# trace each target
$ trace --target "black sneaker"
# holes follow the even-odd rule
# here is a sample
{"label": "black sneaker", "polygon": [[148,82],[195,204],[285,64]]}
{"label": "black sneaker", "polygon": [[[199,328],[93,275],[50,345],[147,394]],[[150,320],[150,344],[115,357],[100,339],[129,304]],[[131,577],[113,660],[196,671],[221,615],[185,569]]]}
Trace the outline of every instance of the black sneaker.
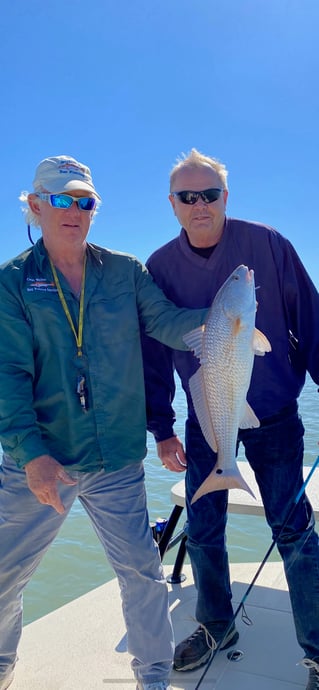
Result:
{"label": "black sneaker", "polygon": [[304,658],[300,663],[309,669],[309,674],[308,683],[305,690],[319,690],[319,663],[311,659]]}
{"label": "black sneaker", "polygon": [[[174,656],[174,669],[178,671],[189,671],[204,665],[209,659],[212,653],[216,648],[218,644],[223,637],[223,632],[219,630],[220,632],[210,633],[204,625],[200,625],[194,632],[194,633],[177,645]],[[227,649],[236,643],[239,637],[239,633],[236,629],[234,622],[232,626],[222,643],[221,650]]]}

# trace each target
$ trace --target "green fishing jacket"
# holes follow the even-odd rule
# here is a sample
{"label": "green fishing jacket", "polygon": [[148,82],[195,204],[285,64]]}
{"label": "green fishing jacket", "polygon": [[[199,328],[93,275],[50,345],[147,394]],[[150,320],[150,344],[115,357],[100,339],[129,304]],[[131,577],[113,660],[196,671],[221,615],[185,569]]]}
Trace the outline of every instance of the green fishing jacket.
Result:
{"label": "green fishing jacket", "polygon": [[[68,321],[55,285],[46,249],[41,238],[33,247],[0,267],[0,439],[4,452],[12,456],[20,467],[41,454],[50,454],[62,464],[76,470],[93,472],[102,469],[114,471],[144,458],[146,454],[146,421],[143,371],[140,341],[140,325],[144,327],[147,334],[174,348],[187,350],[181,336],[204,321],[206,310],[179,309],[164,297],[146,269],[135,257],[91,245],[87,245],[87,255],[83,323],[83,355],[78,357],[75,336]],[[76,332],[78,328],[79,302],[62,274],[57,272],[61,286]],[[78,379],[83,376],[85,381],[88,410],[83,412],[77,392]]]}

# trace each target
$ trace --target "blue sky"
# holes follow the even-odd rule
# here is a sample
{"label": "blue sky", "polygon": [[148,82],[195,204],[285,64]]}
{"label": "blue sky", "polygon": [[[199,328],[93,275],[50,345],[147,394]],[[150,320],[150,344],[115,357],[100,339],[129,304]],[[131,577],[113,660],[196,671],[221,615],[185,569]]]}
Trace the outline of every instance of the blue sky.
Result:
{"label": "blue sky", "polygon": [[229,215],[261,221],[274,226],[292,241],[314,281],[319,288],[319,232],[317,219],[319,134],[318,50],[319,0],[100,0],[46,0],[6,0],[1,10],[0,75],[1,97],[1,154],[0,179],[3,198],[0,227],[0,262],[4,261],[29,245],[18,196],[23,189],[31,190],[35,167],[44,156],[70,154],[91,167],[95,184],[104,201],[89,236],[96,243],[133,253],[144,261],[153,250],[176,235],[180,229],[167,201],[169,171],[177,156],[194,147],[223,161],[229,170]]}

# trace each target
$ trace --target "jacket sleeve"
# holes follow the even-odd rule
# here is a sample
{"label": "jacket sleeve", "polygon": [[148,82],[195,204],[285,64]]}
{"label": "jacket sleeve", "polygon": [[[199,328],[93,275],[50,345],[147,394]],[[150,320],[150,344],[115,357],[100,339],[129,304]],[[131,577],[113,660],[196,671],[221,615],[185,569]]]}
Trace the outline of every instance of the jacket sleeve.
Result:
{"label": "jacket sleeve", "polygon": [[[142,338],[142,347],[145,383],[147,426],[157,442],[171,438],[174,434],[173,426],[176,420],[173,404],[175,389],[173,349],[181,349],[178,342],[172,343],[170,347],[149,336],[144,331]],[[155,284],[157,299],[161,301],[161,310],[165,309],[166,330],[170,323],[176,328],[178,319],[182,319],[177,331],[182,335],[203,323],[207,310],[178,309],[171,301],[167,299],[162,291],[160,291]],[[186,317],[188,323],[183,323]],[[157,307],[160,305],[159,301]]]}
{"label": "jacket sleeve", "polygon": [[[4,452],[10,454],[21,468],[34,458],[47,452],[42,440],[36,421],[36,416],[33,405],[34,360],[33,347],[33,334],[22,301],[14,291],[8,288],[6,279],[7,275],[3,273],[0,280],[0,319],[1,327],[0,350],[0,439]],[[17,294],[19,290],[17,285]]]}
{"label": "jacket sleeve", "polygon": [[296,373],[302,372],[307,370],[315,383],[319,385],[319,294],[294,248],[288,240],[286,240],[286,250],[284,254],[284,265],[282,274],[283,278],[282,289],[289,336],[289,360]]}
{"label": "jacket sleeve", "polygon": [[147,428],[149,432],[153,433],[154,437],[157,442],[170,438],[174,435],[173,426],[176,420],[175,413],[172,405],[175,393],[175,382],[174,378],[173,353],[171,349],[152,338],[142,334],[142,348],[144,369],[146,402]]}
{"label": "jacket sleeve", "polygon": [[139,317],[139,321],[146,334],[175,350],[188,351],[189,349],[182,338],[185,334],[199,327],[204,324],[208,309],[199,309],[179,308],[171,301],[167,299],[163,291],[158,287],[145,266],[136,260],[135,267],[135,285],[137,305]]}

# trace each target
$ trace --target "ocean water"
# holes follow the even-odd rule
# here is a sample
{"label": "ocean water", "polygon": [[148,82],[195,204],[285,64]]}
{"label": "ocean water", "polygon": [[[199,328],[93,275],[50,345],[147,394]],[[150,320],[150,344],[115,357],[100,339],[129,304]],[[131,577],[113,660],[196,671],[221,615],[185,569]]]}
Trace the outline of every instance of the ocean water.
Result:
{"label": "ocean water", "polygon": [[[24,623],[27,624],[113,578],[114,574],[106,558],[89,520],[79,502],[76,501],[58,536],[47,553],[25,591],[24,598]],[[258,562],[262,560],[271,542],[271,533],[263,517],[230,514],[228,519],[227,538],[230,560],[234,562]],[[148,453],[145,463],[146,481],[150,521],[154,521],[157,517],[168,517],[173,507],[170,501],[170,491],[172,486],[183,477],[179,474],[174,474],[162,468],[156,454],[156,448],[152,436],[148,434]],[[318,422],[318,395],[317,386],[308,378],[299,402],[305,428],[305,464],[312,465],[319,453],[318,446],[319,435]],[[185,411],[184,395],[178,386],[175,405],[178,421],[175,431],[183,438]],[[173,564],[177,547],[166,554],[164,562]],[[270,559],[279,560],[278,553],[275,548]],[[181,527],[185,518],[184,510],[178,527]],[[244,459],[242,451],[240,451],[240,459]]]}

